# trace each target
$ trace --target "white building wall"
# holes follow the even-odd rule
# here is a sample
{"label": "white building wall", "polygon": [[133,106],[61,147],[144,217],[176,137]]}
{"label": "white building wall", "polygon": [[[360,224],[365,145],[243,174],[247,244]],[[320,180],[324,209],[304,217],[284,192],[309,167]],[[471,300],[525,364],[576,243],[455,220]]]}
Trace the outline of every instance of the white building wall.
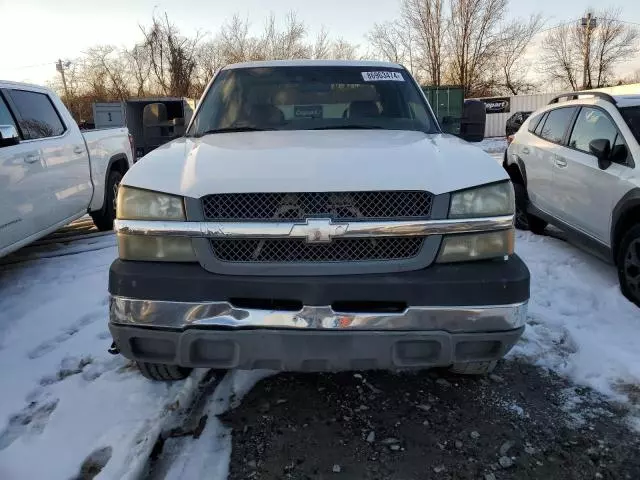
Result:
{"label": "white building wall", "polygon": [[516,112],[521,111],[534,111],[547,105],[559,93],[544,93],[546,94],[520,95],[510,97],[510,111],[507,113],[487,113],[486,118],[485,137],[497,137],[505,135],[505,128],[507,119]]}
{"label": "white building wall", "polygon": [[[488,113],[486,117],[485,137],[499,137],[505,135],[505,128],[507,119],[514,113],[520,111],[534,111],[545,106],[555,97],[568,91],[559,91],[561,92],[527,95],[510,96],[510,112],[506,113]],[[640,84],[630,84],[626,85],[594,89],[594,90],[608,93],[612,95],[640,94]],[[483,98],[478,99],[483,101]]]}

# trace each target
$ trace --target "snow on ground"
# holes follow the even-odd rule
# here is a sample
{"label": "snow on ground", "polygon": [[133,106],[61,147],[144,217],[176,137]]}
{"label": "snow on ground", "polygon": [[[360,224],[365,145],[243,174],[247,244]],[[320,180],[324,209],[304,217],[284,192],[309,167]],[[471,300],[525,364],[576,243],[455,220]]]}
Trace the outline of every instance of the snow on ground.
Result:
{"label": "snow on ground", "polygon": [[[5,259],[0,270],[0,364],[2,368],[2,399],[0,403],[0,479],[9,480],[30,478],[64,479],[75,478],[83,471],[104,467],[97,478],[108,479],[136,478],[146,466],[148,457],[161,430],[177,408],[188,404],[205,371],[197,369],[187,381],[167,384],[148,381],[123,357],[107,354],[111,339],[107,327],[107,289],[108,267],[117,254],[113,235],[90,235],[67,244],[56,242],[42,242],[38,247],[25,249]],[[227,409],[232,397],[236,403],[257,381],[271,372],[232,372],[225,377],[215,394],[222,399],[207,426],[203,436],[210,440],[225,430],[214,415]],[[217,465],[219,475],[210,478],[226,478],[231,442],[221,437],[220,447],[208,452],[206,458],[209,465]]]}
{"label": "snow on ground", "polygon": [[[74,244],[58,252],[64,256],[5,266],[0,275],[0,364],[2,368],[2,399],[0,403],[0,477],[4,480],[31,478],[76,478],[84,461],[87,469],[94,463],[106,463],[102,478],[132,478],[144,465],[165,416],[173,405],[192,390],[196,377],[170,386],[147,381],[121,357],[109,355],[106,351],[111,341],[107,328],[107,268],[116,255],[115,241],[112,235],[100,238],[94,246]],[[85,251],[74,255],[68,254],[75,251]]]}
{"label": "snow on ground", "polygon": [[483,150],[488,153],[498,153],[502,155],[506,148],[506,141],[505,137],[492,137],[490,138],[486,138],[481,142],[476,145]]}
{"label": "snow on ground", "polygon": [[637,346],[637,340],[640,329],[640,310],[620,294],[615,266],[609,265],[563,241],[549,236],[539,236],[526,232],[517,232],[516,251],[527,264],[531,272],[531,294],[528,323],[524,337],[514,349],[512,355],[523,357],[538,365],[550,368],[582,385],[587,385],[604,394],[623,400],[625,386],[640,386],[640,351]]}

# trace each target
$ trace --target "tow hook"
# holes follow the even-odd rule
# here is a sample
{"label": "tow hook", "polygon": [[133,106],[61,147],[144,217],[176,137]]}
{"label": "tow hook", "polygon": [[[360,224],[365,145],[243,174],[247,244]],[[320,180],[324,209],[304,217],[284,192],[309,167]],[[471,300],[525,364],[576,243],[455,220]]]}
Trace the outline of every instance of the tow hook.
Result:
{"label": "tow hook", "polygon": [[112,354],[113,355],[117,355],[121,352],[120,351],[115,342],[112,342],[111,346],[108,349],[108,353]]}

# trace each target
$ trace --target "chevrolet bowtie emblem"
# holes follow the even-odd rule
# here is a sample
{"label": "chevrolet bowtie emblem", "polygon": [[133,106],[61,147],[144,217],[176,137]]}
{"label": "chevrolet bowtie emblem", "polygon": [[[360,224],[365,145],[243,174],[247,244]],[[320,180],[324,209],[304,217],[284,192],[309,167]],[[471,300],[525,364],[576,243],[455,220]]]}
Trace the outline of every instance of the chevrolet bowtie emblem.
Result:
{"label": "chevrolet bowtie emblem", "polygon": [[301,237],[305,238],[307,243],[326,243],[331,242],[332,238],[345,234],[348,228],[348,224],[344,223],[335,224],[329,219],[319,218],[321,219],[307,219],[305,224],[300,224],[294,225],[290,233],[290,236],[295,237]]}

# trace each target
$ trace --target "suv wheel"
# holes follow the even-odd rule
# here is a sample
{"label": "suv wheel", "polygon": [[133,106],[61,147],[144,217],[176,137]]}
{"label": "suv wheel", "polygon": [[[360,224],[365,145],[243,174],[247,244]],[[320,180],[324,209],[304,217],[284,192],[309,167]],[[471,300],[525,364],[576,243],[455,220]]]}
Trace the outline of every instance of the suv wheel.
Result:
{"label": "suv wheel", "polygon": [[640,225],[636,225],[626,233],[621,242],[617,260],[617,265],[621,290],[626,297],[640,307]]}
{"label": "suv wheel", "polygon": [[528,201],[529,203],[526,187],[523,185],[518,183],[514,183],[515,203],[516,208],[515,217],[515,225],[517,229],[524,230],[529,230],[536,234],[542,234],[547,225],[547,222],[527,212]]}
{"label": "suv wheel", "polygon": [[95,225],[100,231],[105,231],[112,230],[114,221],[116,217],[117,201],[117,194],[123,175],[118,171],[112,170],[109,174],[107,181],[105,195],[105,201],[102,209],[98,211],[89,213],[90,214]]}
{"label": "suv wheel", "polygon": [[158,381],[175,381],[184,379],[189,376],[191,370],[190,368],[182,367],[175,365],[162,364],[143,362],[135,362],[143,376],[151,380]]}

